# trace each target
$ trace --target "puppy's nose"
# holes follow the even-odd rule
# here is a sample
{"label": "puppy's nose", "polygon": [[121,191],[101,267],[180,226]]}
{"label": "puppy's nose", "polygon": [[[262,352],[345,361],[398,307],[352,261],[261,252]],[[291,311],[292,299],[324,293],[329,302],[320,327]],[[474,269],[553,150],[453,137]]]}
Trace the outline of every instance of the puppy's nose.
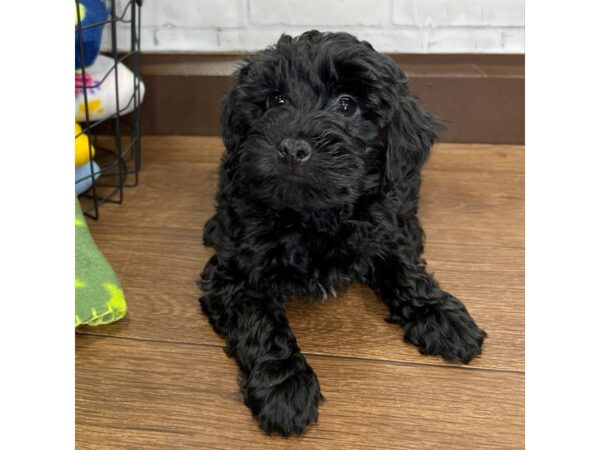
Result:
{"label": "puppy's nose", "polygon": [[310,158],[312,151],[310,144],[306,140],[285,138],[279,143],[278,153],[281,158],[290,162],[304,162]]}

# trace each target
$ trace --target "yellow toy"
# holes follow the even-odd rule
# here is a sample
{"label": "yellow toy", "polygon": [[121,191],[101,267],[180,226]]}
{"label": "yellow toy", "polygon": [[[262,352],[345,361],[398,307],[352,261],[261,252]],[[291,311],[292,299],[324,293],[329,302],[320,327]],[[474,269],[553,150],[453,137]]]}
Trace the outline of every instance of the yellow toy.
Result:
{"label": "yellow toy", "polygon": [[[80,134],[82,130],[81,126],[77,123],[75,123],[75,166],[77,167],[88,162],[90,159],[89,140],[88,136],[84,134]],[[93,146],[91,146],[91,155],[93,158],[95,154],[95,150]]]}

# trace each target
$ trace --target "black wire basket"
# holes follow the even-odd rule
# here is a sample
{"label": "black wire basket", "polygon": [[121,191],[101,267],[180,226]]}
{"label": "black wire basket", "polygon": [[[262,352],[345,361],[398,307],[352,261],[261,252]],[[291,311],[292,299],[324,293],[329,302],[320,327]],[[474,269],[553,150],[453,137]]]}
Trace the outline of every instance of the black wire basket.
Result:
{"label": "black wire basket", "polygon": [[[87,24],[82,17],[81,0],[75,0],[76,8],[76,26],[75,30],[79,43],[75,50],[80,62],[86,61],[86,53],[89,49],[84,44],[84,32],[107,33],[104,48],[109,50],[99,52],[102,58],[111,57],[110,67],[100,79],[93,79],[85,71],[91,67],[82,62],[76,74],[76,98],[83,96],[83,101],[76,105],[76,121],[82,129],[76,128],[76,139],[82,135],[86,135],[89,160],[83,163],[86,175],[80,177],[76,176],[76,185],[83,182],[86,190],[79,195],[83,212],[92,219],[98,219],[101,205],[105,203],[114,203],[119,204],[123,202],[125,188],[137,186],[139,172],[141,168],[141,137],[139,109],[143,94],[139,70],[140,46],[140,24],[142,0],[106,0],[104,3],[107,9],[106,19]],[[109,92],[114,92],[114,112],[101,118],[95,118],[93,113],[94,101],[90,99],[95,89],[100,89],[108,82],[114,83]],[[119,89],[120,78],[119,71],[126,73],[124,67],[133,74],[132,85],[126,89],[121,84],[122,92],[133,91],[124,101]],[[120,36],[122,43],[117,41]]]}

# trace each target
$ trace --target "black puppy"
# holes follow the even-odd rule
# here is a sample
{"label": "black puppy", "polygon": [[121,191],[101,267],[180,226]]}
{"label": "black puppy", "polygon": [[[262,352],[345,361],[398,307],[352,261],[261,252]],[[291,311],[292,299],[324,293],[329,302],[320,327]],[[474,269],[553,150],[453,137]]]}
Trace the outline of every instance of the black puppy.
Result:
{"label": "black puppy", "polygon": [[205,225],[204,242],[216,250],[201,275],[200,286],[205,292],[200,304],[215,330],[226,339],[228,354],[236,358],[241,370],[241,387],[245,401],[265,431],[287,435],[300,433],[318,417],[318,406],[322,398],[317,377],[301,353],[286,317],[284,302],[292,295],[326,298],[354,281],[368,284],[390,308],[390,321],[402,325],[405,340],[417,346],[421,352],[465,363],[480,353],[485,335],[459,300],[441,289],[432,276],[426,272],[423,258],[423,231],[417,217],[420,171],[436,138],[437,118],[423,111],[408,90],[406,78],[391,58],[375,51],[370,44],[345,33],[323,33],[311,31],[294,38],[284,34],[275,45],[248,58],[236,75],[236,85],[223,102],[221,122],[226,149],[222,161],[216,213]]}

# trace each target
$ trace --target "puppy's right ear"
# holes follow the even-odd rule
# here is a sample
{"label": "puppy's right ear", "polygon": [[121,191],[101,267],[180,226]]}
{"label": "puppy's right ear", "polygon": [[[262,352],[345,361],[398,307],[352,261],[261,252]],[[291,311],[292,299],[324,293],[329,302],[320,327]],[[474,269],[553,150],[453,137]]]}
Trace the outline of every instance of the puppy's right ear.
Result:
{"label": "puppy's right ear", "polygon": [[229,152],[234,152],[238,149],[247,128],[245,114],[247,114],[242,108],[240,84],[247,75],[250,69],[250,63],[246,62],[235,74],[235,80],[233,89],[226,95],[221,104],[220,118],[220,122],[223,139],[224,144]]}
{"label": "puppy's right ear", "polygon": [[239,132],[237,130],[236,110],[235,105],[236,101],[235,97],[236,97],[235,89],[225,96],[221,103],[220,120],[223,142],[228,152],[235,152],[239,146],[240,140]]}

